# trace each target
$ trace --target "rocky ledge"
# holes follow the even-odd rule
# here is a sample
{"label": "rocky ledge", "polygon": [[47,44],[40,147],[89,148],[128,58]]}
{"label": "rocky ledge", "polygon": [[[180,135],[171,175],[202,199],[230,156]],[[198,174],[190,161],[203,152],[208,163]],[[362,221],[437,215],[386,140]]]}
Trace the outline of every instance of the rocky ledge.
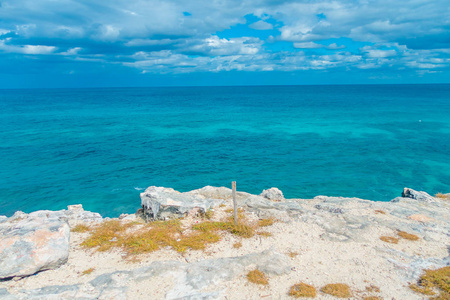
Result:
{"label": "rocky ledge", "polygon": [[[115,248],[103,252],[79,246],[90,234],[70,231],[78,225],[93,226],[103,223],[105,219],[96,213],[84,211],[81,205],[70,206],[65,211],[39,211],[28,214],[18,212],[11,217],[0,216],[0,299],[125,299],[143,298],[154,299],[289,299],[289,288],[296,283],[302,282],[318,287],[331,283],[344,283],[352,289],[352,299],[362,299],[366,297],[379,297],[371,299],[423,299],[423,295],[416,293],[408,286],[417,281],[425,269],[436,269],[450,265],[450,194],[441,194],[437,197],[407,188],[396,198],[389,202],[377,202],[355,198],[318,196],[313,199],[285,199],[281,190],[271,188],[257,195],[237,191],[238,206],[250,220],[276,220],[265,232],[245,239],[226,232],[221,232],[219,241],[209,244],[205,250],[190,250],[177,252],[167,245],[156,251],[135,256],[131,260],[121,249]],[[123,215],[117,220],[126,224],[181,218],[185,224],[196,224],[208,212],[214,212],[214,218],[219,220],[229,216],[233,198],[229,188],[209,186],[182,194],[170,188],[150,187],[141,194],[141,209],[134,215]],[[246,274],[255,268],[268,276],[268,285],[262,286],[248,282]],[[333,299],[324,292],[318,292],[317,299]]]}

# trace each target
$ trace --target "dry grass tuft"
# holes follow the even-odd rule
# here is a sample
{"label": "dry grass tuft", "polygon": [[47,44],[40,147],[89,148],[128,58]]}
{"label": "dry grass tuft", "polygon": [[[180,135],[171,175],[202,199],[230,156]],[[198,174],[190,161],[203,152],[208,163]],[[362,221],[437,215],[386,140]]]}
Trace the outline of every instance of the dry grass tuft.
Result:
{"label": "dry grass tuft", "polygon": [[338,283],[336,284],[328,284],[321,288],[321,292],[340,298],[348,298],[352,296],[352,294],[350,288],[347,284]]}
{"label": "dry grass tuft", "polygon": [[416,235],[408,233],[404,231],[398,231],[398,236],[400,236],[400,237],[408,240],[415,241],[419,240],[419,237]]}
{"label": "dry grass tuft", "polygon": [[375,213],[382,214],[386,214],[386,212],[382,210],[375,210]]}
{"label": "dry grass tuft", "polygon": [[[239,209],[239,224],[235,224],[232,216],[222,221],[204,221],[193,225],[189,228],[183,229],[180,220],[160,221],[156,221],[149,223],[124,223],[119,220],[111,220],[103,222],[89,229],[90,236],[80,244],[86,248],[94,248],[98,251],[107,251],[113,248],[120,248],[129,255],[136,255],[156,251],[164,247],[170,247],[179,252],[184,252],[189,249],[198,250],[204,250],[210,244],[218,242],[220,239],[219,231],[224,231],[243,238],[249,238],[258,234],[264,236],[272,236],[267,232],[256,232],[260,227],[260,222],[250,222],[247,218],[242,209]],[[201,217],[208,218],[212,218],[212,211],[208,211]],[[238,248],[237,242],[235,247]],[[267,220],[264,224],[268,224]]]}
{"label": "dry grass tuft", "polygon": [[371,292],[376,292],[376,293],[380,292],[380,288],[374,285],[371,285],[366,287],[366,291]]}
{"label": "dry grass tuft", "polygon": [[264,227],[273,225],[276,221],[274,218],[265,218],[267,219],[262,219],[258,220],[258,226],[260,227]]}
{"label": "dry grass tuft", "polygon": [[233,247],[237,249],[242,247],[242,242],[237,242],[233,244]]}
{"label": "dry grass tuft", "polygon": [[290,289],[289,294],[289,295],[293,297],[298,298],[303,297],[312,298],[316,297],[316,289],[311,285],[309,285],[304,283],[301,283],[293,285]]}
{"label": "dry grass tuft", "polygon": [[78,224],[70,231],[75,232],[81,233],[88,232],[90,229],[90,227],[84,224]]}
{"label": "dry grass tuft", "polygon": [[272,233],[264,231],[261,231],[256,233],[260,236],[267,237],[271,237],[272,235]]}
{"label": "dry grass tuft", "polygon": [[234,224],[233,218],[229,218],[225,221],[219,222],[205,222],[196,224],[192,226],[192,229],[201,231],[205,232],[222,230],[220,231],[226,231],[232,234],[245,238],[249,238],[255,236],[255,226],[250,225],[245,219],[246,218],[241,218],[238,224]]}
{"label": "dry grass tuft", "polygon": [[214,211],[212,210],[207,210],[206,212],[202,213],[201,212],[201,216],[204,220],[205,219],[209,220],[213,218],[214,214]]}
{"label": "dry grass tuft", "polygon": [[96,268],[90,268],[88,269],[83,271],[82,274],[83,275],[88,275],[92,273],[95,269]]}
{"label": "dry grass tuft", "polygon": [[380,239],[381,240],[385,242],[394,244],[398,244],[399,239],[394,237],[388,236],[381,236]]}
{"label": "dry grass tuft", "polygon": [[247,277],[248,281],[257,284],[264,285],[268,285],[268,279],[266,275],[262,272],[261,271],[256,269],[257,270],[250,271],[247,275]]}
{"label": "dry grass tuft", "polygon": [[294,251],[290,251],[286,254],[290,257],[293,258],[299,255],[299,253]]}
{"label": "dry grass tuft", "polygon": [[437,198],[445,200],[450,200],[450,195],[439,193],[438,193],[434,196]]}
{"label": "dry grass tuft", "polygon": [[411,289],[419,293],[427,295],[434,295],[437,293],[434,291],[439,291],[440,294],[436,297],[429,299],[443,300],[450,299],[450,266],[449,266],[434,270],[425,270],[425,274],[420,277],[418,284],[414,284],[410,285]]}
{"label": "dry grass tuft", "polygon": [[139,230],[130,233],[126,230],[136,225],[129,223],[122,223],[116,220],[103,222],[92,230],[91,236],[84,241],[81,245],[87,248],[95,248],[99,251],[106,251],[116,247],[123,249],[129,255],[133,255],[152,252],[158,250],[163,247],[169,246],[182,253],[188,249],[204,250],[208,244],[217,242],[221,239],[215,232],[207,231],[203,232],[199,231],[194,231],[184,234],[179,220],[163,221],[156,221],[145,225]]}
{"label": "dry grass tuft", "polygon": [[362,299],[364,300],[384,300],[380,297],[376,296],[367,296]]}

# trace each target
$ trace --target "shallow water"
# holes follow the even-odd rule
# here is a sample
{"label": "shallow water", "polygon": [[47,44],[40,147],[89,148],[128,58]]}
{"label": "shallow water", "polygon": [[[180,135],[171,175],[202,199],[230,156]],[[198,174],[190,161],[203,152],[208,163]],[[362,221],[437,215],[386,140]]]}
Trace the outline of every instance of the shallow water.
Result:
{"label": "shallow water", "polygon": [[61,209],[70,204],[82,203],[86,209],[100,212],[104,216],[117,216],[121,213],[133,213],[140,205],[139,192],[151,185],[164,186],[186,191],[207,185],[228,186],[236,179],[239,190],[256,193],[273,186],[281,189],[287,197],[309,198],[318,195],[352,196],[385,202],[399,195],[405,186],[431,193],[450,192],[450,85],[355,85],[350,86],[216,87],[22,90],[0,90],[0,215],[11,215],[15,210]]}

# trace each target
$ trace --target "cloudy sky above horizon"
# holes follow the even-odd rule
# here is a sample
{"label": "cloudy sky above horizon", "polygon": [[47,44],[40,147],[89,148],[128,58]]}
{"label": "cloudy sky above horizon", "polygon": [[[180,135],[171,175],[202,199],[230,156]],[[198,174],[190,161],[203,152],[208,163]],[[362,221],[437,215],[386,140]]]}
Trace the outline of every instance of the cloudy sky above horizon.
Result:
{"label": "cloudy sky above horizon", "polygon": [[447,0],[382,0],[376,1],[366,0],[280,1],[266,0],[230,1],[118,0],[0,0],[0,88],[41,87],[139,86],[172,85],[294,84],[373,83],[405,83],[450,82],[450,6]]}

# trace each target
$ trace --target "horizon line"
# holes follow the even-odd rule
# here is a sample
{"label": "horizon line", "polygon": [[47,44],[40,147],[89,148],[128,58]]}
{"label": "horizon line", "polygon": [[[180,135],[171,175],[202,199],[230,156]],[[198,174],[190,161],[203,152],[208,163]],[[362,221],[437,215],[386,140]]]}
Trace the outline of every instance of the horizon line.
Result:
{"label": "horizon line", "polygon": [[396,86],[419,85],[450,85],[450,81],[446,83],[351,83],[329,84],[272,84],[268,85],[264,84],[244,85],[176,85],[142,86],[108,86],[86,87],[34,87],[12,88],[4,88],[0,87],[0,90],[49,90],[76,89],[116,89],[149,88],[202,88],[235,87],[293,87],[320,86],[388,86]]}

